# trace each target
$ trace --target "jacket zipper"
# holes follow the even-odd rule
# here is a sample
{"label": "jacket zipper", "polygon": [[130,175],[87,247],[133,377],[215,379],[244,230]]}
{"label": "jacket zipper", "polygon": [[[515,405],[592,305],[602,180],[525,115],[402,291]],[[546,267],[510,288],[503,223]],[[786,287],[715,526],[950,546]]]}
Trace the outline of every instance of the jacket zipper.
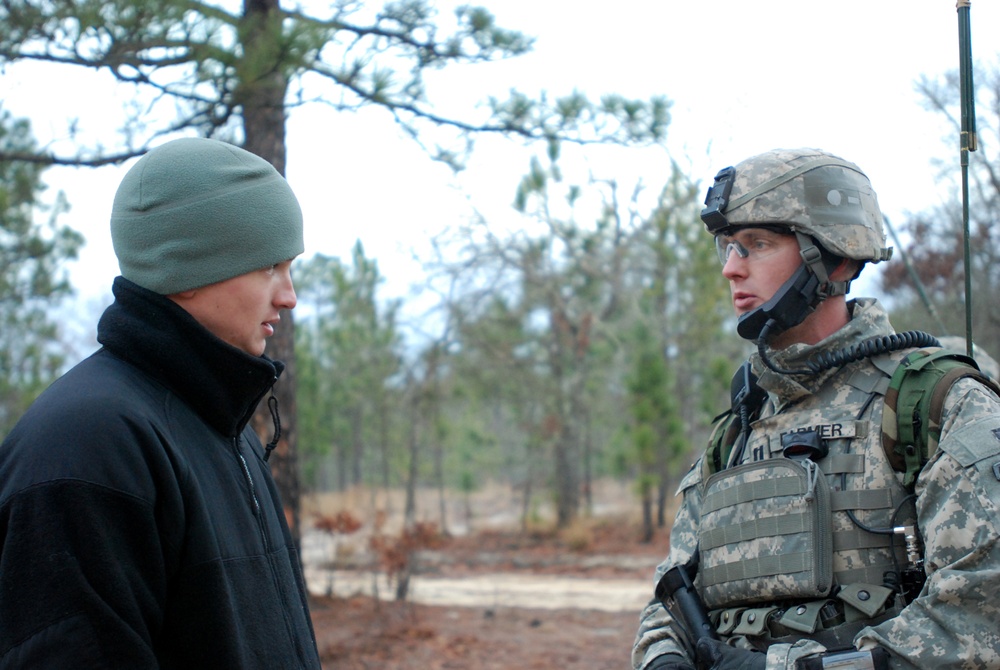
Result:
{"label": "jacket zipper", "polygon": [[248,489],[253,505],[254,512],[264,547],[266,552],[270,553],[270,546],[264,522],[260,504],[256,492],[255,484],[244,456],[239,446],[240,436],[233,437],[233,444],[234,452],[239,460],[242,471],[247,483]]}
{"label": "jacket zipper", "polygon": [[[242,471],[246,480],[262,540],[264,545],[271,576],[276,592],[280,594],[284,591],[281,586],[270,555],[271,549],[259,500],[256,493],[256,488],[246,460],[239,446],[240,437],[236,435],[233,439],[234,451],[240,463]],[[287,612],[282,609],[282,617],[285,627],[287,638],[294,646],[300,662],[304,666],[305,662],[302,649],[294,632],[294,627]]]}

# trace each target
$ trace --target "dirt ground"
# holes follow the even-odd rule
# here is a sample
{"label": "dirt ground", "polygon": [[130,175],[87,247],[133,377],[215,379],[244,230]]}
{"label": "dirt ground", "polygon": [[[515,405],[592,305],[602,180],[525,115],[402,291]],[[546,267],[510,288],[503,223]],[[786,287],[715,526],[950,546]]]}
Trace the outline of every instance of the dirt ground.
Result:
{"label": "dirt ground", "polygon": [[[374,599],[367,596],[340,597],[314,596],[312,611],[323,667],[333,670],[389,669],[394,670],[428,670],[465,669],[472,670],[585,668],[591,670],[623,670],[629,667],[629,655],[640,611],[609,612],[596,609],[529,609],[486,605],[479,607],[433,606]],[[639,526],[626,518],[604,517],[576,528],[572,533],[539,532],[525,533],[514,530],[492,530],[444,540],[434,549],[439,571],[458,578],[475,573],[572,576],[590,580],[623,579],[652,580],[652,570],[662,557],[667,531],[660,531],[650,544],[641,542]]]}

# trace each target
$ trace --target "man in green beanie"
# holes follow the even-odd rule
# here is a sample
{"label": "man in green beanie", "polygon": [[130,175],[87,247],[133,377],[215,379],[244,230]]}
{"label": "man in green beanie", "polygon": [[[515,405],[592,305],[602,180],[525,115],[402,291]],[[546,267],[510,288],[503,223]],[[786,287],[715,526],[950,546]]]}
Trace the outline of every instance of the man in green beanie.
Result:
{"label": "man in green beanie", "polygon": [[114,301],[97,325],[101,349],[68,372],[37,398],[0,447],[0,668],[320,668],[300,564],[260,442],[248,423],[260,400],[271,390],[285,366],[263,354],[281,311],[297,304],[289,267],[303,249],[302,214],[286,180],[267,162],[235,146],[209,139],[180,139],[153,149],[128,171],[115,196],[110,228],[122,275],[113,282]]}

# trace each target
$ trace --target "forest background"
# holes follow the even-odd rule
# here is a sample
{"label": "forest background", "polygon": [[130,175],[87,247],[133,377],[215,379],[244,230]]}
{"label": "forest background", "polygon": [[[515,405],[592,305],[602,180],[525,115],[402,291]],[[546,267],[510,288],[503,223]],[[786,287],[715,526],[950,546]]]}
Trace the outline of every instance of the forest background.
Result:
{"label": "forest background", "polygon": [[[296,527],[301,493],[369,488],[371,509],[385,507],[389,490],[404,489],[406,523],[430,519],[446,530],[457,523],[443,505],[445,491],[471,492],[500,481],[517,493],[524,525],[548,512],[560,527],[591,511],[592,482],[608,476],[629,482],[648,533],[660,522],[673,487],[702,444],[711,418],[727,407],[730,377],[749,347],[734,336],[731,309],[711,242],[697,219],[707,183],[718,168],[774,146],[815,143],[867,168],[892,225],[898,260],[874,270],[864,288],[889,302],[896,327],[963,336],[964,308],[958,152],[957,27],[950,2],[883,2],[878,22],[865,2],[839,3],[836,17],[812,3],[715,3],[706,11],[669,5],[653,18],[637,3],[624,3],[619,17],[579,17],[572,3],[498,5],[487,10],[412,0],[379,5],[345,1],[304,7],[264,0],[237,3],[10,1],[0,7],[0,206],[0,319],[0,436],[53,378],[96,347],[92,334],[115,270],[103,223],[117,182],[137,155],[173,136],[196,134],[234,141],[267,158],[288,176],[307,209],[307,230],[337,229],[337,238],[309,231],[307,252],[295,265],[299,304],[267,352],[292,363],[282,382],[282,413],[288,424],[274,467]],[[1000,352],[996,216],[1000,208],[1000,51],[980,27],[976,75],[979,143],[970,168],[975,340],[988,352]],[[500,27],[505,14],[531,22],[537,13],[553,18],[549,30],[576,38],[561,42],[549,80],[541,81],[530,56],[546,37]],[[317,145],[322,157],[295,169],[295,146]],[[440,506],[417,509],[419,489],[440,491]],[[948,42],[954,66],[923,60]],[[361,210],[344,206],[354,190],[363,191]],[[91,265],[82,273],[73,260],[92,249]],[[990,26],[986,13],[975,7],[973,26]],[[897,75],[922,64],[928,68],[912,79]],[[427,193],[426,175],[447,187]],[[918,107],[924,120],[902,126]],[[845,50],[861,59],[847,66]]]}

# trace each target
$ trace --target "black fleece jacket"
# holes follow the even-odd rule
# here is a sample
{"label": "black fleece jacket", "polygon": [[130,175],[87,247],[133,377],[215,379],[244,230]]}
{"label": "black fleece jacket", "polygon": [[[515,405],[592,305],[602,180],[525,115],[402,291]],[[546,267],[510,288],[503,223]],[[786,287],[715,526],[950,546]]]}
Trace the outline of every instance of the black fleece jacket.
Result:
{"label": "black fleece jacket", "polygon": [[215,337],[172,301],[118,277],[113,286],[115,301],[100,319],[97,338],[104,347],[64,375],[39,397],[0,446],[0,668],[176,668],[291,669],[320,667],[299,562],[259,440],[247,424],[258,403],[276,381],[284,366],[265,357],[253,357]]}

